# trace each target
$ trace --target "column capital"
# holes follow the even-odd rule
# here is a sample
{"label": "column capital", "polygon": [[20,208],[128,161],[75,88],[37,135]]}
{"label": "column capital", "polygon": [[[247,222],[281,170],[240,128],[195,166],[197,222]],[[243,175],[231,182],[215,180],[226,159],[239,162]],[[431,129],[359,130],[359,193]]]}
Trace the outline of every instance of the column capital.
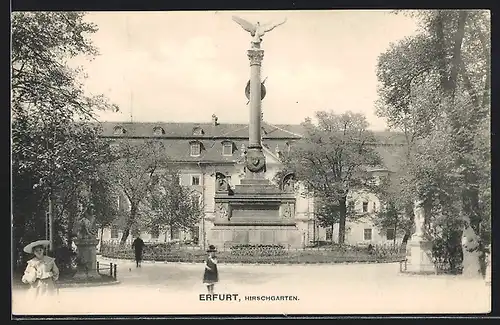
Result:
{"label": "column capital", "polygon": [[264,51],[260,49],[249,49],[247,52],[248,57],[250,61],[250,65],[260,65],[263,59],[264,53]]}

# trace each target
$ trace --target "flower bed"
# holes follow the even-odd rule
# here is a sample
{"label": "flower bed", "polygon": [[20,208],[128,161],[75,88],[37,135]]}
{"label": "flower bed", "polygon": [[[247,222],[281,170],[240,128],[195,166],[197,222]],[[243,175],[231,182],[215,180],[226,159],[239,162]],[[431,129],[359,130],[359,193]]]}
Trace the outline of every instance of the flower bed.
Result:
{"label": "flower bed", "polygon": [[282,245],[269,245],[259,244],[255,245],[245,244],[241,244],[237,245],[230,246],[230,251],[231,255],[236,256],[248,256],[257,257],[255,256],[264,257],[273,257],[286,255],[285,247]]}
{"label": "flower bed", "polygon": [[[367,263],[398,262],[405,259],[404,253],[389,250],[381,251],[374,250],[370,252],[360,249],[347,248],[339,249],[320,250],[310,249],[289,249],[279,245],[235,245],[223,249],[216,253],[219,263],[252,263],[263,264],[334,263]],[[148,245],[156,248],[145,249],[143,256],[143,261],[189,262],[198,263],[203,262],[206,255],[205,250],[188,248],[163,246],[166,249],[161,249],[162,245]],[[120,247],[103,243],[101,254],[103,257],[134,260],[134,253],[132,249],[128,247]]]}

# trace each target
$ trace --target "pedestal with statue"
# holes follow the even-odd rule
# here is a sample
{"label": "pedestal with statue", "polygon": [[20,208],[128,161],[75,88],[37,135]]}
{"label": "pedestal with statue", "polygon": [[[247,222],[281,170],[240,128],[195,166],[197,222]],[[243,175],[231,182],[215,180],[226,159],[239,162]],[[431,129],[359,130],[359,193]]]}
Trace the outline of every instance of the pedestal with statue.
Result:
{"label": "pedestal with statue", "polygon": [[73,241],[77,247],[77,271],[73,278],[78,279],[92,279],[101,278],[101,277],[97,270],[97,245],[99,241],[96,236],[96,232],[93,228],[93,220],[94,218],[88,215],[85,215],[79,219],[76,224],[76,230],[77,238]]}
{"label": "pedestal with statue", "polygon": [[301,232],[297,228],[295,217],[296,199],[292,184],[293,175],[288,175],[283,178],[279,186],[272,184],[270,180],[265,177],[266,171],[266,158],[264,154],[262,145],[261,122],[262,118],[261,103],[266,94],[266,89],[261,78],[261,64],[265,53],[261,48],[262,37],[268,32],[285,23],[286,19],[282,22],[277,24],[254,24],[238,17],[232,19],[251,35],[251,43],[247,53],[250,63],[250,79],[245,88],[245,93],[249,101],[249,133],[248,144],[246,148],[244,165],[245,173],[244,177],[233,189],[228,187],[221,173],[217,178],[217,186],[215,196],[215,217],[211,231],[210,242],[218,246],[228,243],[237,244],[282,244],[286,246],[301,247],[303,240]]}
{"label": "pedestal with statue", "polygon": [[432,258],[432,243],[424,237],[424,232],[425,214],[422,201],[416,201],[414,207],[415,225],[416,229],[410,240],[407,244],[406,251],[407,258],[405,271],[412,273],[422,273],[420,274],[436,273],[436,268]]}

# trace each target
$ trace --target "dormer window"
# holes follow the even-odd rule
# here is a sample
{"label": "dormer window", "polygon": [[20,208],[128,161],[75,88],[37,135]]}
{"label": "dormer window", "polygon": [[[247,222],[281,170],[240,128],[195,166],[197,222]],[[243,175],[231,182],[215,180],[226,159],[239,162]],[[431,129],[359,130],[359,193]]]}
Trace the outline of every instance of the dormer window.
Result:
{"label": "dormer window", "polygon": [[222,143],[223,147],[223,155],[226,156],[232,156],[233,154],[233,143],[229,141],[226,141]]}
{"label": "dormer window", "polygon": [[126,131],[123,127],[119,126],[116,126],[113,131],[113,134],[116,135],[122,135],[126,133]]}
{"label": "dormer window", "polygon": [[201,152],[201,143],[199,142],[191,142],[190,145],[190,155],[194,157],[199,156],[200,156]]}
{"label": "dormer window", "polygon": [[161,127],[154,127],[153,130],[153,135],[157,136],[164,135],[165,133],[164,129]]}
{"label": "dormer window", "polygon": [[194,127],[192,131],[192,134],[195,135],[202,135],[204,134],[204,130],[202,128],[198,127]]}

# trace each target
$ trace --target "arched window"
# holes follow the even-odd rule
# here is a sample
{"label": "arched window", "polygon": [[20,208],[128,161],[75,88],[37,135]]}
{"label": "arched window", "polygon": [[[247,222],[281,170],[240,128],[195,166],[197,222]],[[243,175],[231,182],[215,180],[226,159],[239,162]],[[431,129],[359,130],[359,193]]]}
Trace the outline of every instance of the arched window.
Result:
{"label": "arched window", "polygon": [[153,128],[153,135],[157,136],[164,135],[165,133],[164,129],[161,127],[158,126]]}
{"label": "arched window", "polygon": [[192,135],[202,135],[204,134],[204,130],[202,128],[198,127],[194,127],[192,131]]}
{"label": "arched window", "polygon": [[115,126],[117,127],[114,127],[113,134],[116,135],[122,135],[126,133],[126,131],[123,127],[119,126]]}

